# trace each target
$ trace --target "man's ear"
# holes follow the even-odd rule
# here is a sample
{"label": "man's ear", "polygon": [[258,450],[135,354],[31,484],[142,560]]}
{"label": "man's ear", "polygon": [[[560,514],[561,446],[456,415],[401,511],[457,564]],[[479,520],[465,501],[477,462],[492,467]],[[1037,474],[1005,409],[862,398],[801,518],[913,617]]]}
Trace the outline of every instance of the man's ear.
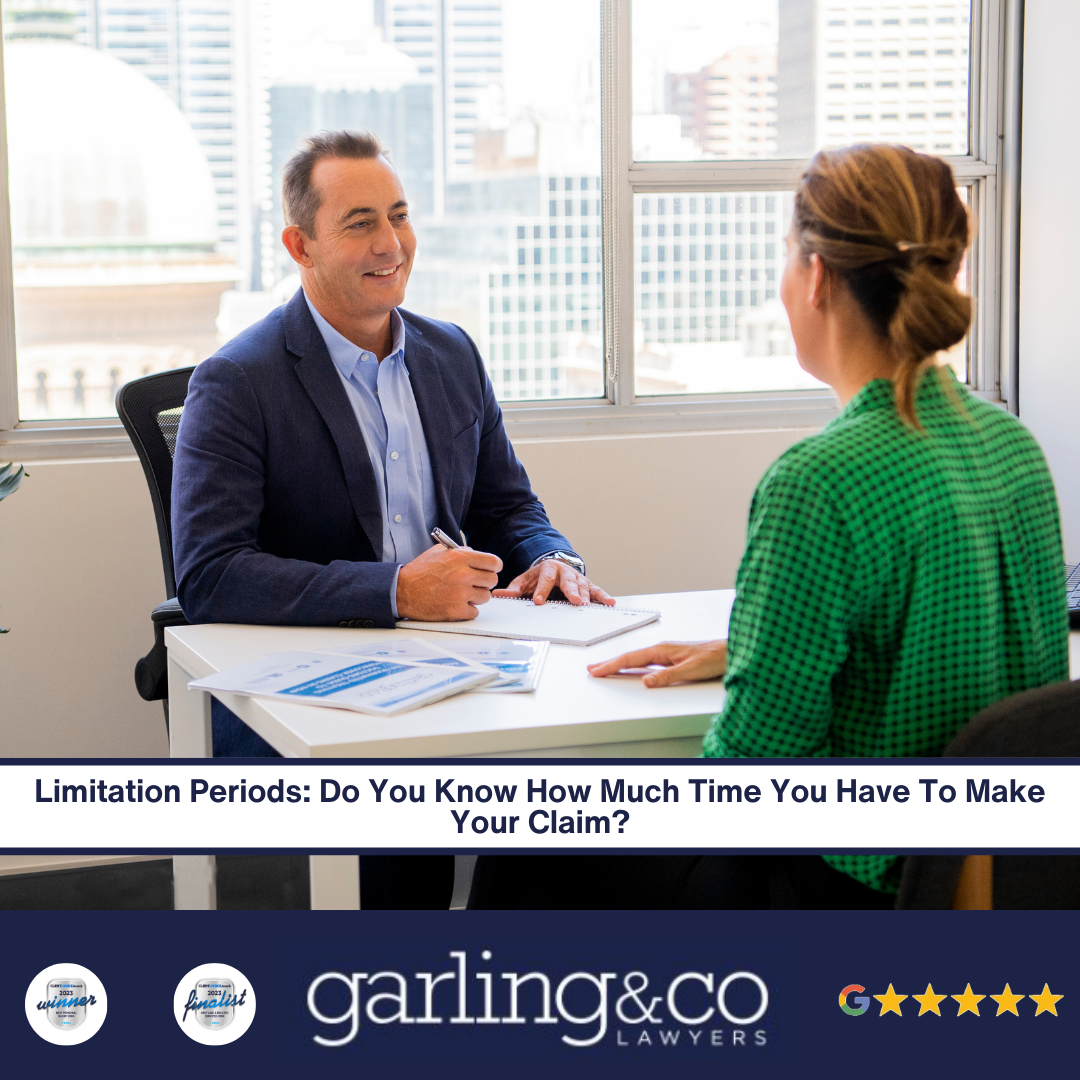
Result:
{"label": "man's ear", "polygon": [[285,227],[281,235],[282,242],[292,258],[299,266],[310,269],[313,265],[313,261],[306,248],[310,240],[302,230],[297,225],[290,225]]}

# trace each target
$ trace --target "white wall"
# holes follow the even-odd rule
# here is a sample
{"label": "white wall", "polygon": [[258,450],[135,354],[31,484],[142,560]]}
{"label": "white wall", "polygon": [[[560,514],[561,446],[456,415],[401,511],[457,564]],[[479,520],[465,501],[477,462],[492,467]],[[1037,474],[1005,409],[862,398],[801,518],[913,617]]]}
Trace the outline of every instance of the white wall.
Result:
{"label": "white wall", "polygon": [[[168,753],[161,705],[140,700],[133,685],[134,662],[153,644],[149,612],[165,596],[151,502],[141,468],[135,459],[31,464],[23,488],[0,505],[0,624],[13,630],[0,638],[0,756],[162,756]],[[747,510],[756,482],[772,460],[807,431],[703,432],[674,435],[523,440],[516,447],[552,519],[582,554],[594,579],[615,594],[731,587],[744,542]]]}
{"label": "white wall", "polygon": [[153,643],[149,611],[166,596],[152,507],[141,466],[133,459],[98,462],[31,463],[21,489],[0,504],[0,624],[12,631],[0,638],[0,756],[159,756],[168,754],[162,705],[141,701],[134,688],[133,664]]}
{"label": "white wall", "polygon": [[1076,114],[1075,43],[1080,37],[1080,4],[1073,0],[1038,0],[1025,5],[1021,228],[1020,259],[1019,414],[1044,447],[1055,480],[1063,519],[1066,557],[1080,562],[1080,330],[1078,295],[1080,284],[1080,202],[1075,195],[1075,180],[1080,174],[1080,126]]}

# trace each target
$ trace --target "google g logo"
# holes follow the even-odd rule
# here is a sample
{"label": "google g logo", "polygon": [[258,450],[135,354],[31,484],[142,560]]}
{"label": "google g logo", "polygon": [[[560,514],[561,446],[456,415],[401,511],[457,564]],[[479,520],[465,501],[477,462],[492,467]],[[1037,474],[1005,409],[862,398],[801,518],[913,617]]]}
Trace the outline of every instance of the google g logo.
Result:
{"label": "google g logo", "polygon": [[845,987],[839,994],[839,1004],[841,1009],[850,1016],[860,1016],[868,1010],[870,1001],[869,997],[864,996],[853,998],[857,1008],[850,1006],[847,1001],[848,997],[851,993],[861,993],[865,992],[865,987],[858,984],[852,984]]}

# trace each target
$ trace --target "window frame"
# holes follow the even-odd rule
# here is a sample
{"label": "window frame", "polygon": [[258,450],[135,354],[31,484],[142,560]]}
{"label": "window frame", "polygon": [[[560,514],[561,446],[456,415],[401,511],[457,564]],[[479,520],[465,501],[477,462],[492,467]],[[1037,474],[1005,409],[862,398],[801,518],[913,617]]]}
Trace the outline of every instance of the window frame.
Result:
{"label": "window frame", "polygon": [[[500,402],[510,438],[659,433],[692,430],[819,427],[838,413],[838,401],[831,390],[817,390],[636,396],[633,347],[634,322],[633,201],[634,194],[793,190],[805,166],[803,159],[666,162],[633,162],[631,144],[631,0],[601,0],[601,185],[604,327],[604,397]],[[969,154],[947,157],[959,183],[968,187],[975,232],[971,255],[970,289],[976,304],[969,351],[969,384],[974,392],[1016,412],[1017,380],[1019,170],[1023,0],[972,0],[970,63]],[[0,441],[5,455],[21,459],[130,456],[131,445],[118,419],[19,421],[2,47],[0,43]]]}

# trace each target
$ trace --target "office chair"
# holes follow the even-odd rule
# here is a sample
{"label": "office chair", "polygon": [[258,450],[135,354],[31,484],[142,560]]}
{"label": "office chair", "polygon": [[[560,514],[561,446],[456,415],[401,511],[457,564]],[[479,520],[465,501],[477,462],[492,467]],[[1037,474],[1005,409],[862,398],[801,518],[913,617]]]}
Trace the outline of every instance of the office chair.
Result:
{"label": "office chair", "polygon": [[[1080,856],[959,855],[955,856],[911,856],[905,861],[897,908],[927,908],[1080,909]],[[944,753],[945,757],[1080,757],[1080,681],[1058,683],[1008,697],[984,710],[964,726]]]}
{"label": "office chair", "polygon": [[188,625],[177,599],[171,543],[171,497],[172,467],[178,428],[193,366],[148,376],[121,386],[116,396],[116,409],[141,461],[154,508],[168,600],[151,611],[155,642],[149,653],[137,662],[135,670],[136,688],[146,701],[162,700],[167,726],[169,717],[168,703],[167,656],[163,632],[167,626]]}

